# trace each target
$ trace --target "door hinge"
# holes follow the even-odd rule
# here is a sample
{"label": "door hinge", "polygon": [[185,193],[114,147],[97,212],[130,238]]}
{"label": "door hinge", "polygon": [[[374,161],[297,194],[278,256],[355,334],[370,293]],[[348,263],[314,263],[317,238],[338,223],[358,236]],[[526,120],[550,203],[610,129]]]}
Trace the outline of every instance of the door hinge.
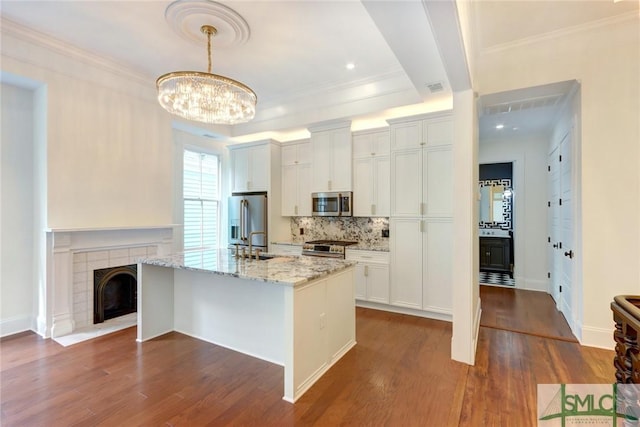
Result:
{"label": "door hinge", "polygon": [[559,249],[562,249],[562,242],[559,242],[558,245]]}
{"label": "door hinge", "polygon": [[562,160],[562,155],[559,155],[559,162],[563,161]]}
{"label": "door hinge", "polygon": [[549,164],[548,166],[548,172],[552,171],[551,170],[551,168]]}
{"label": "door hinge", "polygon": [[562,199],[559,199],[559,204],[561,207],[562,203]]}
{"label": "door hinge", "polygon": [[551,203],[552,202],[548,201],[548,207],[551,207]]}
{"label": "door hinge", "polygon": [[559,288],[559,292],[562,292],[562,285],[560,285]]}
{"label": "door hinge", "polygon": [[548,243],[551,243],[551,238],[549,235],[548,239]]}
{"label": "door hinge", "polygon": [[548,271],[547,276],[550,280],[551,276],[551,273],[549,272]]}

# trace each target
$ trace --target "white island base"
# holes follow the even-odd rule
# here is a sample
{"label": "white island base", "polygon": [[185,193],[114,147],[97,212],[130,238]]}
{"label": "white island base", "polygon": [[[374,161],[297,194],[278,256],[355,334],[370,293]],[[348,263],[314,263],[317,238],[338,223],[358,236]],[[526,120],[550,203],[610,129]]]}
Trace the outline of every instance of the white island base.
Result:
{"label": "white island base", "polygon": [[296,285],[247,279],[198,271],[140,263],[138,267],[138,321],[137,340],[141,342],[175,331],[280,365],[284,367],[284,400],[293,403],[305,392],[335,363],[356,344],[355,339],[354,268],[350,267],[320,278]]}

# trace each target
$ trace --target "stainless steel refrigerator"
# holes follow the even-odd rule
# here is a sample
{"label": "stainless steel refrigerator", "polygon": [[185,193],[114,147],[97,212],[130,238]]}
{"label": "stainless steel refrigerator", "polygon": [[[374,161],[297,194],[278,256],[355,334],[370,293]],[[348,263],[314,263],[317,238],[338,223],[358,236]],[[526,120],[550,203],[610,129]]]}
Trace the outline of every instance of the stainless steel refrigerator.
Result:
{"label": "stainless steel refrigerator", "polygon": [[[250,237],[254,248],[266,251],[268,243],[267,232],[267,193],[234,193],[229,199],[229,242],[232,248],[236,243],[240,247],[249,246]],[[251,234],[256,232],[262,232],[265,234]]]}

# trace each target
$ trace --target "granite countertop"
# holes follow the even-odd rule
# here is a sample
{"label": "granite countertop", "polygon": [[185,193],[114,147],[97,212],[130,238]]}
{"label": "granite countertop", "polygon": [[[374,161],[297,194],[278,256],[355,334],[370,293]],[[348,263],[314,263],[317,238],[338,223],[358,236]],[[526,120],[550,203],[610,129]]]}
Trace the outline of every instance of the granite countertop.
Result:
{"label": "granite countertop", "polygon": [[[389,252],[389,244],[387,240],[383,242],[377,242],[373,243],[369,242],[359,242],[353,245],[347,246],[346,249],[360,250]],[[305,243],[301,242],[294,242],[288,241],[286,242],[282,241],[275,241],[270,243],[277,244],[295,246],[301,246]]]}
{"label": "granite countertop", "polygon": [[225,249],[205,249],[163,256],[155,256],[140,258],[138,262],[151,265],[204,272],[213,274],[230,276],[244,279],[277,283],[292,286],[298,286],[353,266],[356,262],[339,259],[312,257],[279,256],[266,260],[244,259],[236,258]]}

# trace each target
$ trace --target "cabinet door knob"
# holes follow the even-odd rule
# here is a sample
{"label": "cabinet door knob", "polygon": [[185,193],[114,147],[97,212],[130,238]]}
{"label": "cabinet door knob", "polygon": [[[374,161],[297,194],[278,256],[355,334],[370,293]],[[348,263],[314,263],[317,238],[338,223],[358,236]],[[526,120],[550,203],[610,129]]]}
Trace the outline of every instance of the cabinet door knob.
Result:
{"label": "cabinet door knob", "polygon": [[573,251],[571,250],[567,252],[564,252],[564,255],[567,256],[571,259],[573,258]]}
{"label": "cabinet door knob", "polygon": [[558,248],[558,244],[553,244],[553,248]]}

